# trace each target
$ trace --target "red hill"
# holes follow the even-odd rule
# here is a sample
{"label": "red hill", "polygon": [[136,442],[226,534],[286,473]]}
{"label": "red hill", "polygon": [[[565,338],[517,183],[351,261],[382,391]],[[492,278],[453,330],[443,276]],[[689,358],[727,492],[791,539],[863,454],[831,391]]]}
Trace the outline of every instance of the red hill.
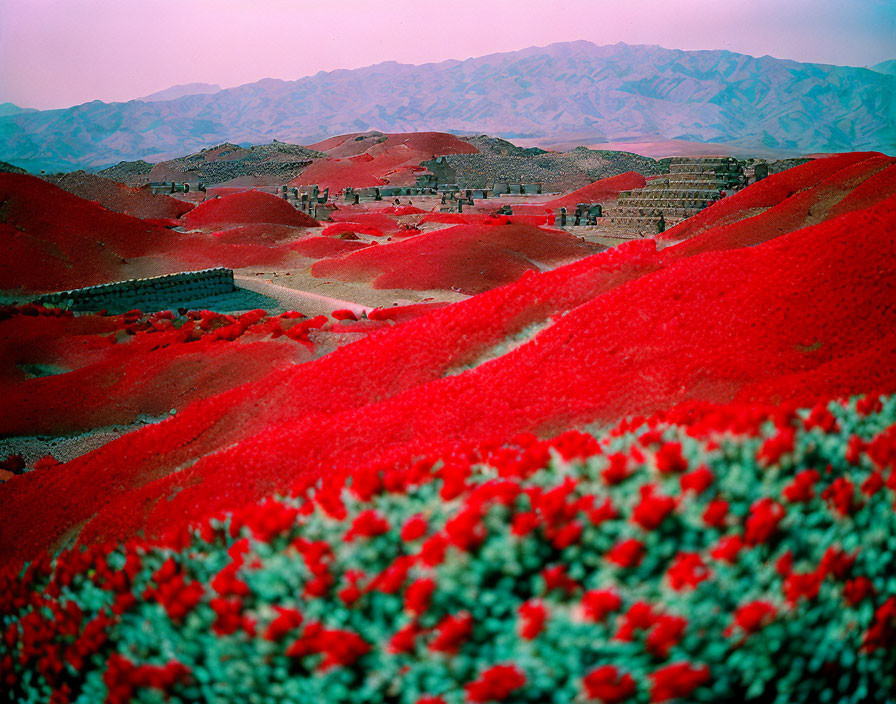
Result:
{"label": "red hill", "polygon": [[324,260],[312,265],[312,275],[348,281],[369,281],[377,289],[412,289],[417,290],[452,289],[471,295],[514,281],[527,271],[538,271],[540,267],[587,256],[601,248],[583,242],[565,233],[540,229],[531,225],[502,223],[495,225],[461,225],[416,236],[406,240],[364,249],[341,259]]}
{"label": "red hill", "polygon": [[308,147],[326,153],[332,157],[347,157],[354,156],[367,152],[374,154],[383,152],[402,145],[411,150],[428,154],[424,159],[428,159],[434,156],[453,154],[473,154],[479,151],[476,147],[448,133],[431,132],[398,133],[388,134],[373,132],[369,133],[356,133],[332,137]]}
{"label": "red hill", "polygon": [[323,188],[342,189],[347,186],[358,187],[386,185],[410,186],[416,182],[416,175],[422,171],[420,163],[439,155],[479,153],[474,146],[449,134],[433,132],[390,134],[374,133],[344,135],[331,138],[310,147],[327,153],[330,158],[314,162],[290,183],[294,185],[318,184]]}
{"label": "red hill", "polygon": [[96,203],[79,198],[53,185],[32,176],[0,173],[0,246],[4,254],[0,261],[0,290],[50,291],[90,285],[112,280],[160,274],[170,270],[163,262],[139,259],[163,250],[175,240],[176,234],[133,217],[109,211]]}
{"label": "red hill", "polygon": [[746,249],[725,250],[672,260],[673,248],[657,254],[649,240],[610,250],[549,273],[529,274],[517,282],[376,333],[319,360],[276,372],[260,381],[191,405],[163,424],[143,429],[58,469],[28,473],[6,487],[0,533],[4,557],[49,546],[70,527],[98,513],[83,532],[84,539],[124,538],[146,528],[156,532],[192,516],[234,507],[277,491],[287,491],[296,479],[445,446],[448,442],[510,437],[519,432],[553,433],[560,428],[610,422],[628,414],[648,413],[689,401],[723,402],[741,398],[811,404],[819,397],[895,389],[890,278],[896,267],[896,198]]}
{"label": "red hill", "polygon": [[133,188],[100,176],[81,171],[47,177],[48,181],[71,193],[87,200],[95,201],[109,210],[144,219],[177,219],[192,208],[193,204],[172,198],[166,195],[155,195],[145,188]]}
{"label": "red hill", "polygon": [[688,238],[673,250],[678,256],[689,256],[703,251],[752,246],[807,226],[823,222],[834,214],[841,215],[869,206],[896,195],[896,179],[893,174],[894,158],[867,154],[848,154],[814,161],[786,172],[773,176],[716,203],[699,214],[664,234],[661,239],[676,240],[684,236]]}
{"label": "red hill", "polygon": [[630,171],[619,175],[599,180],[545,204],[545,208],[557,209],[561,207],[574,208],[578,203],[587,202],[603,202],[616,199],[621,191],[642,188],[647,184],[644,176],[634,171]]}
{"label": "red hill", "polygon": [[815,186],[845,168],[882,155],[875,152],[857,152],[816,159],[767,178],[719,201],[695,216],[688,219],[660,236],[659,240],[674,241],[690,238],[708,229],[732,224],[756,216],[771,208],[782,205],[795,194]]}
{"label": "red hill", "polygon": [[263,223],[285,225],[293,227],[318,227],[317,222],[288,203],[283,199],[271,194],[258,191],[245,191],[205,201],[185,215],[184,220],[188,229],[207,229],[230,225]]}

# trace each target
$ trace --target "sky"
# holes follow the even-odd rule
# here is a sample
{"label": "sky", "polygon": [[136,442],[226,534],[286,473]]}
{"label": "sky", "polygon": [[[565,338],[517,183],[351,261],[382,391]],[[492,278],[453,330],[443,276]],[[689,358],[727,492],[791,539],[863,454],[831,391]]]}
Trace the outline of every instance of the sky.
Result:
{"label": "sky", "polygon": [[322,71],[366,66],[386,60],[416,64],[469,57],[581,39],[600,44],[656,44],[677,50],[725,49],[757,56],[768,55],[800,61],[865,66],[896,58],[896,0],[511,0],[451,0],[444,2],[391,0],[0,0],[0,101],[42,109],[65,107],[93,100],[125,101],[183,83],[201,82],[230,87],[266,78],[296,79]]}

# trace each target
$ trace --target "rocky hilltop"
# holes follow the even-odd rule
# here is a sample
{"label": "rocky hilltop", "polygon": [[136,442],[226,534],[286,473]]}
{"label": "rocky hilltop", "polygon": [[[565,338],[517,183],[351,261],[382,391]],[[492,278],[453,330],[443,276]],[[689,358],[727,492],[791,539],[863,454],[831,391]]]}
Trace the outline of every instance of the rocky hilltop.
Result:
{"label": "rocky hilltop", "polygon": [[316,159],[325,158],[324,153],[298,145],[275,141],[273,143],[248,147],[225,143],[182,157],[160,162],[154,165],[141,161],[120,163],[99,172],[101,176],[134,186],[141,186],[151,182],[170,181],[199,181],[209,184],[229,183],[235,179],[249,179],[252,185],[279,185],[292,179]]}

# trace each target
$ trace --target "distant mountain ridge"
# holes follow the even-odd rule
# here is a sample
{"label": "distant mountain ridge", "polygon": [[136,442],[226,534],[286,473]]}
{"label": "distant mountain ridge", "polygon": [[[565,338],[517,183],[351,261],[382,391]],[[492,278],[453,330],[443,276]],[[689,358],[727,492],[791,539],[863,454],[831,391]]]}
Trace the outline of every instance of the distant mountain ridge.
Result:
{"label": "distant mountain ridge", "polygon": [[885,61],[877,64],[871,67],[871,69],[880,73],[891,75],[896,75],[896,58],[891,60]]}
{"label": "distant mountain ridge", "polygon": [[153,102],[173,100],[190,95],[209,94],[217,92],[221,90],[221,86],[216,84],[200,83],[189,83],[176,85],[160,91],[135,99],[144,102]]}
{"label": "distant mountain ridge", "polygon": [[277,140],[308,144],[333,134],[379,129],[384,132],[441,131],[463,134],[486,133],[507,138],[592,138],[596,142],[631,141],[644,137],[767,147],[799,153],[868,150],[896,153],[896,77],[868,69],[804,63],[767,57],[758,58],[726,51],[682,51],[653,46],[598,46],[583,40],[469,59],[416,66],[387,62],[360,69],[323,72],[294,81],[267,79],[205,95],[191,95],[163,102],[89,103],[66,109],[12,114],[0,117],[0,159],[30,167],[51,163],[69,167],[98,166],[134,159],[158,160],[195,151],[222,142],[258,144]]}

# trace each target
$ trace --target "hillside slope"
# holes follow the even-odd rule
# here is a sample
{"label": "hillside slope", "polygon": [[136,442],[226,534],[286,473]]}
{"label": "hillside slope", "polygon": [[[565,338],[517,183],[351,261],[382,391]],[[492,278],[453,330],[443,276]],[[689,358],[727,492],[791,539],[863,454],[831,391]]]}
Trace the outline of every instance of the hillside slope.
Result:
{"label": "hillside slope", "polygon": [[[704,246],[694,251],[685,243],[657,251],[653,241],[636,241],[549,272],[527,274],[513,283],[373,333],[318,360],[276,371],[263,379],[187,406],[171,419],[128,435],[57,469],[29,473],[6,487],[0,529],[5,558],[50,546],[74,526],[89,520],[81,534],[84,541],[125,538],[145,529],[160,533],[186,515],[201,516],[288,489],[297,481],[430,450],[452,442],[478,442],[530,432],[546,435],[587,424],[610,424],[630,414],[648,414],[686,402],[814,403],[821,397],[896,390],[891,282],[896,268],[896,197],[895,193],[875,205],[785,233],[769,227],[742,248],[706,230]],[[831,180],[852,167],[835,158],[828,166]],[[768,178],[771,187],[787,173]]]}

